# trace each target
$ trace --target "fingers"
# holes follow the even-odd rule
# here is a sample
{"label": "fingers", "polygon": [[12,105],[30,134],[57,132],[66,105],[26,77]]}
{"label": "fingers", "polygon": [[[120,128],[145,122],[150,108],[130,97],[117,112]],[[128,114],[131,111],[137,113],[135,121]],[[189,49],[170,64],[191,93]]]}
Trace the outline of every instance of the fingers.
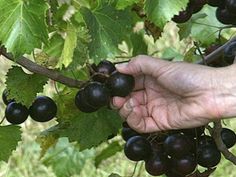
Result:
{"label": "fingers", "polygon": [[167,64],[169,62],[158,59],[157,59],[150,57],[142,55],[141,55],[132,59],[129,63],[125,63],[116,65],[117,70],[123,73],[125,73],[133,75],[138,75],[142,74],[149,75],[153,75],[153,76],[158,73],[155,72],[157,72]]}

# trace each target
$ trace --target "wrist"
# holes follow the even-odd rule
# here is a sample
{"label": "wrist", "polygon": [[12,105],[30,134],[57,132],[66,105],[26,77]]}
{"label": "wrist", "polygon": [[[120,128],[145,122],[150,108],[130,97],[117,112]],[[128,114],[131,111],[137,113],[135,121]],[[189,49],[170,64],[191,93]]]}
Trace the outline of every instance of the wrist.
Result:
{"label": "wrist", "polygon": [[236,63],[232,65],[227,67],[221,68],[216,69],[216,72],[214,76],[213,74],[214,80],[214,84],[212,92],[215,94],[213,94],[213,98],[216,107],[214,108],[216,111],[216,118],[228,118],[236,116]]}

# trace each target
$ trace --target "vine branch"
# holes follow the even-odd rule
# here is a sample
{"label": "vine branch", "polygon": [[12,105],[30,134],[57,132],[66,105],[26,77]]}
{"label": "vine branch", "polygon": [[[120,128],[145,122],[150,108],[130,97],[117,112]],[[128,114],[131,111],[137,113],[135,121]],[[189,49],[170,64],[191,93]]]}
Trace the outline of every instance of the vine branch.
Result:
{"label": "vine branch", "polygon": [[214,139],[216,143],[217,147],[221,152],[227,160],[231,161],[235,166],[236,164],[236,156],[232,153],[229,151],[225,145],[222,140],[221,135],[222,126],[221,121],[218,121],[214,122],[214,127],[210,129],[209,130],[209,126],[208,129],[211,135]]}
{"label": "vine branch", "polygon": [[50,69],[47,68],[37,64],[23,56],[15,61],[12,55],[6,52],[6,51],[2,46],[0,49],[0,54],[9,60],[13,61],[30,71],[44,76],[49,78],[53,80],[61,83],[70,87],[76,88],[80,88],[86,82],[82,81],[76,80],[65,76],[59,73],[58,71]]}

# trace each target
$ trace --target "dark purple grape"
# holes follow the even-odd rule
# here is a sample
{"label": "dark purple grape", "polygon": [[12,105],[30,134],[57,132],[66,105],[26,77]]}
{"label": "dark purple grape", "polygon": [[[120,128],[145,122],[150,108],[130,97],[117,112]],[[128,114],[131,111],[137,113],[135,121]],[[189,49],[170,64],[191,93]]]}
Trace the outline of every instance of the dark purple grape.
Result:
{"label": "dark purple grape", "polygon": [[217,7],[224,7],[225,5],[225,0],[208,0],[208,2],[207,2],[210,6]]}
{"label": "dark purple grape", "polygon": [[140,136],[135,136],[128,139],[128,140],[125,145],[124,150],[124,152],[127,158],[133,161],[139,161],[148,159],[152,153],[151,145],[144,137]]}
{"label": "dark purple grape", "polygon": [[202,147],[210,145],[216,147],[216,144],[214,140],[211,136],[205,135],[200,136],[202,137],[197,138],[197,145],[198,147]]}
{"label": "dark purple grape", "polygon": [[189,10],[183,10],[185,11],[180,11],[178,15],[176,15],[172,18],[172,22],[173,21],[177,23],[184,23],[188,21],[191,17],[192,16],[192,12]]}
{"label": "dark purple grape", "polygon": [[46,122],[52,119],[56,116],[57,112],[57,106],[54,101],[50,98],[46,96],[41,96],[37,97],[31,106],[30,105],[29,111],[31,118],[36,121],[41,122]]}
{"label": "dark purple grape", "polygon": [[195,169],[197,165],[197,163],[195,157],[193,155],[189,154],[190,155],[186,155],[177,159],[178,158],[174,158],[170,160],[171,162],[172,170],[179,174],[183,175],[187,175],[192,173]]}
{"label": "dark purple grape", "polygon": [[171,156],[172,157],[180,157],[184,155],[189,153],[191,150],[191,146],[189,144],[189,138],[182,134],[174,134],[167,137],[164,143],[164,148],[167,154]]}
{"label": "dark purple grape", "polygon": [[206,145],[208,146],[198,147],[197,154],[197,158],[198,164],[204,167],[209,168],[214,167],[220,162],[221,158],[221,154],[219,150],[214,146],[210,145]]}
{"label": "dark purple grape", "polygon": [[217,8],[216,13],[216,17],[218,20],[220,22],[224,24],[235,24],[236,22],[236,15],[233,15],[228,12],[227,9],[221,8]]}
{"label": "dark purple grape", "polygon": [[105,85],[98,82],[91,82],[84,88],[84,92],[86,99],[87,103],[93,107],[101,107],[107,105],[109,105],[108,104],[110,100],[110,95],[109,91],[105,86]]}
{"label": "dark purple grape", "polygon": [[27,108],[28,107],[26,107],[19,103],[13,102],[12,102],[8,104],[5,111],[5,116],[7,121],[12,124],[20,124],[24,122],[27,118],[29,114],[29,112]]}
{"label": "dark purple grape", "polygon": [[225,144],[227,148],[230,148],[234,146],[236,142],[236,136],[235,132],[229,129],[225,128],[223,128],[221,132],[221,137],[224,144]]}
{"label": "dark purple grape", "polygon": [[155,176],[159,176],[165,174],[167,172],[168,164],[168,159],[167,157],[160,154],[155,153],[155,154],[145,161],[145,168],[147,172],[151,175]]}
{"label": "dark purple grape", "polygon": [[124,122],[122,125],[123,127],[121,131],[122,138],[126,141],[130,138],[134,136],[140,135],[140,134],[131,128],[129,126],[127,123],[128,122]]}
{"label": "dark purple grape", "polygon": [[116,70],[116,69],[113,63],[107,60],[104,60],[100,62],[97,66],[97,72],[100,73],[104,74],[109,75]]}
{"label": "dark purple grape", "polygon": [[91,113],[96,111],[100,108],[97,107],[94,107],[90,105],[87,103],[87,99],[85,93],[84,94],[84,89],[82,89],[78,91],[75,97],[75,104],[78,109],[83,112],[87,113]]}
{"label": "dark purple grape", "polygon": [[234,59],[236,55],[236,41],[233,41],[227,45],[224,50],[224,58],[229,59]]}
{"label": "dark purple grape", "polygon": [[135,84],[135,80],[133,76],[131,75],[125,74],[118,72],[113,72],[109,78],[108,78],[107,82],[107,86],[110,90],[112,96],[117,96],[124,97],[130,94],[133,89]]}
{"label": "dark purple grape", "polygon": [[232,14],[236,15],[236,0],[226,0],[225,5],[228,12]]}
{"label": "dark purple grape", "polygon": [[2,94],[2,99],[5,105],[7,105],[12,102],[15,100],[13,99],[9,99],[7,98],[8,94],[7,90],[5,89]]}

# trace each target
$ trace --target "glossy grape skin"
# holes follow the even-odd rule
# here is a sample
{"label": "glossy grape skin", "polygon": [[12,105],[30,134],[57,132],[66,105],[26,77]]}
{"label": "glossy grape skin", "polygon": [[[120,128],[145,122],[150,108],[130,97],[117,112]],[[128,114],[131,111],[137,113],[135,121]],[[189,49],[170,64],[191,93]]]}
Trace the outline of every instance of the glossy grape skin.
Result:
{"label": "glossy grape skin", "polygon": [[134,136],[140,135],[140,134],[128,126],[127,122],[125,122],[121,125],[123,125],[123,127],[121,131],[121,133],[123,140],[127,141],[129,139]]}
{"label": "glossy grape skin", "polygon": [[84,89],[85,96],[88,104],[92,106],[93,107],[101,107],[107,105],[109,105],[108,104],[110,100],[110,94],[108,89],[102,84],[98,82],[90,82]]}
{"label": "glossy grape skin", "polygon": [[164,148],[166,152],[166,153],[172,157],[180,157],[190,152],[192,147],[189,145],[189,141],[187,137],[185,135],[179,134],[174,134],[167,137],[164,143]]}
{"label": "glossy grape skin", "polygon": [[130,94],[133,89],[135,84],[135,80],[133,76],[131,75],[125,74],[118,72],[113,72],[109,78],[108,78],[106,86],[109,88],[112,96],[116,96],[125,97]]}
{"label": "glossy grape skin", "polygon": [[225,0],[208,0],[208,2],[207,2],[210,6],[217,7],[224,7],[225,5]]}
{"label": "glossy grape skin", "polygon": [[167,171],[168,165],[168,161],[167,157],[164,156],[160,154],[155,153],[157,154],[152,155],[150,158],[145,161],[145,168],[147,172],[151,175],[155,176],[159,176],[165,174]]}
{"label": "glossy grape skin", "polygon": [[107,60],[104,60],[100,62],[97,66],[97,70],[96,70],[97,72],[109,75],[116,70],[116,69],[113,63]]}
{"label": "glossy grape skin", "polygon": [[172,170],[179,174],[184,175],[184,176],[190,174],[196,169],[197,163],[195,157],[193,155],[189,154],[190,155],[186,155],[177,159],[178,158],[174,158],[170,160],[171,162]]}
{"label": "glossy grape skin", "polygon": [[225,144],[227,148],[229,148],[233,147],[236,143],[236,136],[235,132],[231,130],[226,128],[222,128],[221,135],[222,140],[224,144]]}
{"label": "glossy grape skin", "polygon": [[217,8],[216,13],[216,17],[218,20],[220,22],[224,24],[236,24],[236,16],[231,14],[226,10],[228,9],[221,8]]}
{"label": "glossy grape skin", "polygon": [[129,138],[125,145],[124,150],[124,152],[127,158],[133,161],[139,161],[148,159],[152,153],[151,145],[150,144],[144,137],[140,136],[136,136]]}
{"label": "glossy grape skin", "polygon": [[5,116],[7,121],[12,124],[20,124],[24,122],[27,118],[29,114],[29,112],[27,108],[28,107],[26,107],[19,103],[13,102],[12,102],[8,104],[5,111]]}
{"label": "glossy grape skin", "polygon": [[7,105],[12,102],[15,100],[13,99],[8,99],[7,96],[8,94],[6,89],[5,89],[2,94],[2,99],[5,105]]}
{"label": "glossy grape skin", "polygon": [[172,22],[173,21],[176,23],[184,23],[188,21],[191,17],[192,16],[192,12],[187,10],[183,10],[185,11],[180,11],[178,15],[176,15],[172,18]]}
{"label": "glossy grape skin", "polygon": [[206,135],[202,135],[204,136],[199,136],[201,137],[197,138],[198,143],[198,147],[202,147],[210,145],[216,147],[216,144],[214,140],[211,136]]}
{"label": "glossy grape skin", "polygon": [[87,102],[87,98],[85,96],[84,89],[82,89],[78,91],[75,97],[75,104],[77,108],[81,111],[85,113],[91,113],[96,111],[100,108],[97,107],[94,107],[88,104]]}
{"label": "glossy grape skin", "polygon": [[214,167],[220,162],[221,158],[221,154],[219,150],[214,146],[210,145],[209,145],[202,147],[198,147],[197,154],[197,158],[198,164],[204,167],[209,168]]}
{"label": "glossy grape skin", "polygon": [[232,14],[236,15],[236,0],[226,0],[225,5],[228,12]]}
{"label": "glossy grape skin", "polygon": [[45,122],[49,121],[55,117],[57,113],[57,106],[54,101],[50,98],[46,96],[38,96],[33,103],[29,109],[30,115],[32,119],[38,122]]}

